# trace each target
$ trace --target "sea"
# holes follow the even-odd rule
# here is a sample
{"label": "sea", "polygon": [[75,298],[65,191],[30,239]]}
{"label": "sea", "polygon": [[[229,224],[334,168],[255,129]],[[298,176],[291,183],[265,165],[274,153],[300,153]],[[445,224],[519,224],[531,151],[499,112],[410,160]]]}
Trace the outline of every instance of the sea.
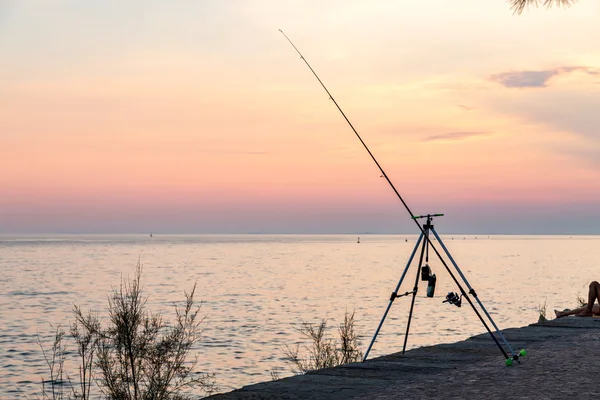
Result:
{"label": "sea", "polygon": [[[49,373],[40,345],[48,351],[57,326],[68,330],[74,305],[103,316],[106,323],[108,295],[125,279],[134,275],[138,261],[142,266],[142,284],[149,310],[172,320],[175,308],[196,283],[196,300],[202,303],[200,313],[204,318],[202,336],[192,350],[192,357],[198,356],[197,371],[214,372],[219,392],[294,374],[285,359],[285,347],[299,345],[301,355],[307,355],[304,346],[308,343],[298,330],[303,322],[318,324],[325,319],[332,339],[346,312],[355,314],[355,328],[361,337],[361,349],[366,349],[405,270],[406,274],[398,293],[411,292],[417,278],[418,255],[407,270],[407,262],[417,243],[417,235],[294,235],[170,235],[156,233],[123,235],[0,235],[0,399],[40,398],[44,381],[47,389]],[[557,236],[471,235],[445,234],[440,237],[461,273],[443,256],[461,285],[475,289],[483,305],[500,329],[524,326],[536,322],[545,309],[547,318],[553,318],[553,309],[576,308],[578,297],[586,298],[588,282],[600,279],[600,236]],[[444,302],[448,293],[461,291],[431,249],[427,263],[437,278],[434,298],[426,297],[427,282],[419,281],[406,349],[458,341],[486,331],[470,306],[464,300],[461,307]],[[412,295],[394,301],[368,358],[402,351]],[[66,347],[74,353],[74,342],[67,337]],[[74,381],[78,375],[77,370],[68,372]],[[437,239],[432,245],[442,251]]]}

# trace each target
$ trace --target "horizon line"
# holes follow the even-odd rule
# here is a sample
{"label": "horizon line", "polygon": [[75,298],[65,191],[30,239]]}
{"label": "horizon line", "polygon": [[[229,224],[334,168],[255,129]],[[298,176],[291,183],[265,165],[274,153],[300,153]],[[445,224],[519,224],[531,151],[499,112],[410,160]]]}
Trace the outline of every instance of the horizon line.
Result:
{"label": "horizon line", "polygon": [[[80,231],[75,231],[71,232],[0,232],[1,236],[22,235],[147,235],[145,236],[156,235],[412,235],[417,236],[421,232],[322,232],[153,232],[102,232]],[[536,232],[452,232],[444,233],[438,232],[440,236],[454,235],[471,236],[479,235],[483,236],[500,235],[512,235],[561,236],[599,236],[600,232],[595,233],[553,232],[542,233]]]}

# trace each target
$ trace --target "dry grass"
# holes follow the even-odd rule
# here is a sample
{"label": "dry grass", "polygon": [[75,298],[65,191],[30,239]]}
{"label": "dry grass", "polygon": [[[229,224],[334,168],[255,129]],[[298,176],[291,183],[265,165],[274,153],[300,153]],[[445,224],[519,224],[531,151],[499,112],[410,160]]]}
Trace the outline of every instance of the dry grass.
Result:
{"label": "dry grass", "polygon": [[293,348],[287,346],[284,350],[286,362],[290,365],[293,372],[297,374],[319,369],[332,367],[348,363],[360,361],[362,357],[362,352],[359,348],[359,337],[356,333],[355,328],[354,311],[350,314],[346,310],[343,323],[338,327],[338,340],[327,335],[327,320],[323,319],[319,324],[314,324],[302,321],[298,330],[305,338],[309,340],[309,344],[303,346],[305,355],[301,355],[300,344]]}
{"label": "dry grass", "polygon": [[[135,276],[131,279],[123,279],[118,289],[113,289],[108,302],[109,322],[104,326],[97,315],[89,313],[85,315],[79,307],[74,308],[75,321],[71,326],[70,332],[77,346],[77,354],[79,358],[79,383],[72,386],[70,376],[63,371],[66,349],[64,344],[65,332],[57,328],[52,348],[47,353],[39,342],[50,371],[51,391],[43,387],[42,400],[105,398],[123,400],[161,399],[168,400],[181,400],[189,398],[184,392],[193,389],[199,389],[209,394],[216,390],[214,374],[200,373],[195,371],[198,360],[189,358],[193,345],[201,338],[203,318],[199,317],[200,306],[196,306],[194,299],[196,284],[189,294],[185,292],[185,301],[182,307],[175,307],[175,320],[170,322],[158,314],[152,314],[146,308],[147,297],[143,293],[141,282],[142,268],[138,260]],[[65,375],[69,385],[62,386]]]}
{"label": "dry grass", "polygon": [[586,307],[587,305],[587,300],[578,295],[576,300],[578,305],[577,309],[578,308]]}
{"label": "dry grass", "polygon": [[548,320],[547,317],[547,303],[545,300],[544,303],[538,306],[538,315],[539,315],[538,319],[538,323],[545,322]]}

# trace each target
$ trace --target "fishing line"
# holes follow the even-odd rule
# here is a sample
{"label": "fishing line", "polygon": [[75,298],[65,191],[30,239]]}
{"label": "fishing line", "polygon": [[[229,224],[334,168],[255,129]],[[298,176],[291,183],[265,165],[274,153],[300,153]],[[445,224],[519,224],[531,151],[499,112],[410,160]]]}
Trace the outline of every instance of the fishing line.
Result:
{"label": "fishing line", "polygon": [[[467,300],[493,340],[501,351],[506,359],[510,358],[504,349],[500,344],[479,312],[467,294],[446,263],[437,249],[433,244],[431,240],[417,220],[420,216],[415,216],[386,173],[359,134],[332,95],[300,51],[283,31],[280,28],[279,30],[297,52],[326,92],[363,146],[377,166],[383,176],[386,180],[409,214],[411,218],[415,223],[424,237],[427,243],[434,251],[449,274],[460,290],[463,296]],[[516,357],[512,349],[499,330],[489,315],[486,310],[486,314],[510,350],[514,358]],[[477,300],[477,295],[474,289],[470,288],[469,294],[472,294]]]}

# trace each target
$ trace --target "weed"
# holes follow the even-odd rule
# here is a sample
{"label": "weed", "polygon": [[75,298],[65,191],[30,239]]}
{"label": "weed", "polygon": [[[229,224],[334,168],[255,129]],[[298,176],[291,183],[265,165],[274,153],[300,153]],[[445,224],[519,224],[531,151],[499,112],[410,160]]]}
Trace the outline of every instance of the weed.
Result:
{"label": "weed", "polygon": [[359,337],[355,331],[354,311],[350,314],[346,310],[344,318],[344,322],[338,327],[339,343],[333,338],[326,336],[327,328],[327,321],[325,318],[317,325],[303,321],[298,329],[301,334],[310,341],[310,345],[305,345],[304,348],[308,354],[305,356],[300,356],[300,345],[297,345],[293,348],[286,346],[284,350],[286,362],[290,365],[293,373],[305,373],[312,370],[321,369],[358,361],[362,358],[362,352],[359,348]]}

